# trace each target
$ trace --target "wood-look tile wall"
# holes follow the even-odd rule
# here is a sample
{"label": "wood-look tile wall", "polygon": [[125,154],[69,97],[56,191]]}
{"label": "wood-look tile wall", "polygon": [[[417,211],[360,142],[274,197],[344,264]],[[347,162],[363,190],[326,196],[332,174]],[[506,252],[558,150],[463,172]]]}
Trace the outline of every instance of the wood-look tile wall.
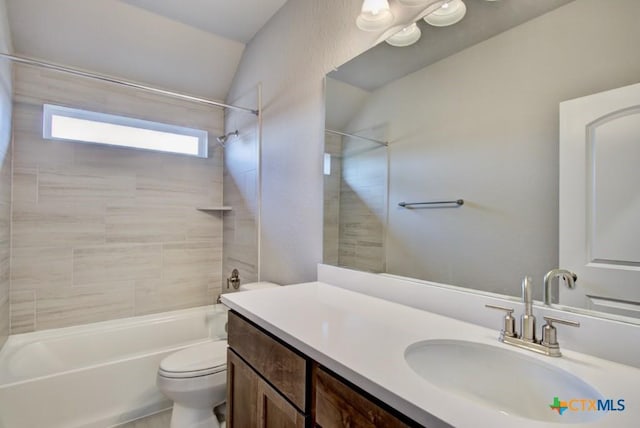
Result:
{"label": "wood-look tile wall", "polygon": [[323,258],[324,263],[373,272],[384,272],[386,267],[385,254],[385,234],[387,199],[387,167],[386,150],[382,147],[364,141],[341,137],[333,134],[325,133],[325,153],[331,154],[331,174],[324,176]]}
{"label": "wood-look tile wall", "polygon": [[325,133],[325,152],[331,155],[330,175],[324,175],[324,204],[323,227],[323,263],[334,265],[338,265],[339,259],[339,231],[340,195],[342,172],[342,137],[338,135],[329,133]]}
{"label": "wood-look tile wall", "polygon": [[374,272],[384,272],[386,268],[385,263],[385,237],[387,198],[387,166],[386,149],[368,142],[352,139],[343,139],[342,170],[339,209],[339,265],[356,269]]}
{"label": "wood-look tile wall", "polygon": [[11,95],[12,91],[11,66],[6,60],[0,64],[0,181],[0,349],[4,343],[10,331],[10,306],[9,302],[10,286],[9,266],[10,262],[10,230],[11,200],[11,122],[12,108]]}
{"label": "wood-look tile wall", "polygon": [[[222,277],[222,214],[200,212],[196,208],[222,205],[223,156],[214,138],[223,132],[223,110],[96,81],[18,65],[14,74],[14,113],[12,246],[11,251],[11,333],[18,333],[203,305],[213,303],[219,294]],[[203,129],[209,132],[209,155],[208,159],[131,149],[42,140],[42,108],[43,102]]]}

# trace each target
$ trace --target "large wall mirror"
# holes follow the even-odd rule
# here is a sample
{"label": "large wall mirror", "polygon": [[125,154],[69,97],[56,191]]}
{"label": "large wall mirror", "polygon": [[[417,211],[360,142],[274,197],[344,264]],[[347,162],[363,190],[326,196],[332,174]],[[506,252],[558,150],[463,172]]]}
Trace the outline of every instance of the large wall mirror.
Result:
{"label": "large wall mirror", "polygon": [[[420,20],[421,39],[408,47],[395,47],[383,42],[327,75],[326,90],[324,263],[519,297],[522,277],[533,276],[536,300],[542,300],[544,274],[560,265],[559,235],[560,163],[560,104],[566,101],[640,83],[640,57],[638,53],[640,2],[634,0],[547,0],[466,0],[467,14],[459,23],[446,27],[433,27]],[[630,321],[640,316],[640,257],[617,269],[628,269],[637,279],[608,301],[597,306],[591,301],[574,299],[569,303],[584,310],[609,312]],[[640,196],[636,174],[629,177],[618,174],[623,186],[608,183],[607,192],[636,191],[621,199],[634,202],[626,216],[624,239],[631,244],[628,253],[638,254],[639,222],[627,218],[640,218]],[[627,163],[618,171],[638,170],[640,137],[635,133],[624,156],[609,157],[608,170],[618,172],[615,161]],[[640,133],[639,114],[625,116],[625,129]],[[451,202],[442,204],[402,206],[402,203]],[[553,303],[565,303],[555,290]],[[609,209],[606,214],[615,222],[616,210]]]}

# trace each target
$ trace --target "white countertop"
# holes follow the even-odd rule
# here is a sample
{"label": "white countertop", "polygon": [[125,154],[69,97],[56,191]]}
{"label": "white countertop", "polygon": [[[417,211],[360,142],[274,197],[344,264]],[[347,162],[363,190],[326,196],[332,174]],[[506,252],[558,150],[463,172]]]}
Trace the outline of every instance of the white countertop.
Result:
{"label": "white countertop", "polygon": [[[597,427],[637,427],[640,420],[640,369],[563,349],[563,358],[550,358],[497,342],[499,321],[493,330],[318,282],[309,283],[248,292],[227,294],[222,296],[223,303],[318,362],[419,423],[429,426],[475,427],[479,426],[504,427],[528,427],[561,426],[514,416],[443,390],[421,378],[409,367],[404,358],[405,349],[414,342],[431,339],[448,339],[463,340],[503,347],[568,371],[591,385],[606,398],[625,399],[626,409],[622,412],[609,412],[587,426]],[[517,394],[518,382],[514,378],[513,392]],[[541,407],[540,412],[551,411]]]}

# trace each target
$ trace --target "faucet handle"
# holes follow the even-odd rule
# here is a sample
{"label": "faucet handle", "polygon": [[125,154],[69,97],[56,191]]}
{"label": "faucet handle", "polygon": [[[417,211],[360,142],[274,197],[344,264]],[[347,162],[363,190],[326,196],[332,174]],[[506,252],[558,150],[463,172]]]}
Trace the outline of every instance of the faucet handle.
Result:
{"label": "faucet handle", "polygon": [[513,337],[517,337],[515,329],[515,319],[512,315],[515,309],[501,306],[497,305],[485,304],[486,308],[501,310],[506,312],[504,319],[504,326],[501,332],[504,336]]}
{"label": "faucet handle", "polygon": [[543,317],[550,326],[554,322],[575,327],[579,327],[580,323],[576,321],[562,319],[549,316],[545,316]]}
{"label": "faucet handle", "polygon": [[497,305],[485,304],[485,307],[493,309],[502,310],[506,312],[507,312],[508,315],[512,314],[514,311],[514,309],[512,308],[508,308],[503,306]]}
{"label": "faucet handle", "polygon": [[579,327],[580,323],[575,321],[567,320],[548,316],[544,316],[546,323],[543,327],[542,332],[542,344],[546,346],[553,347],[558,347],[559,345],[557,338],[557,331],[553,323],[558,323],[574,327]]}

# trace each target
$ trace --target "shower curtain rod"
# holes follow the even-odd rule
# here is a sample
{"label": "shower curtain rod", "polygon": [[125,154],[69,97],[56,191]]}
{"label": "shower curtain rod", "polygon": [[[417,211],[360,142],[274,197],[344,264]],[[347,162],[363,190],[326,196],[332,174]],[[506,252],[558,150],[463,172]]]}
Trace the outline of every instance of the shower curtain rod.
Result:
{"label": "shower curtain rod", "polygon": [[69,67],[32,58],[15,55],[0,53],[0,58],[4,58],[16,62],[58,71],[74,75],[103,81],[141,90],[194,102],[225,108],[248,112],[258,116],[258,110],[231,105],[208,99],[149,86],[108,76]]}
{"label": "shower curtain rod", "polygon": [[339,131],[325,128],[325,132],[338,135],[350,137],[364,140],[368,141],[384,146],[388,146],[388,142],[386,142],[366,137],[353,134],[351,134]]}

